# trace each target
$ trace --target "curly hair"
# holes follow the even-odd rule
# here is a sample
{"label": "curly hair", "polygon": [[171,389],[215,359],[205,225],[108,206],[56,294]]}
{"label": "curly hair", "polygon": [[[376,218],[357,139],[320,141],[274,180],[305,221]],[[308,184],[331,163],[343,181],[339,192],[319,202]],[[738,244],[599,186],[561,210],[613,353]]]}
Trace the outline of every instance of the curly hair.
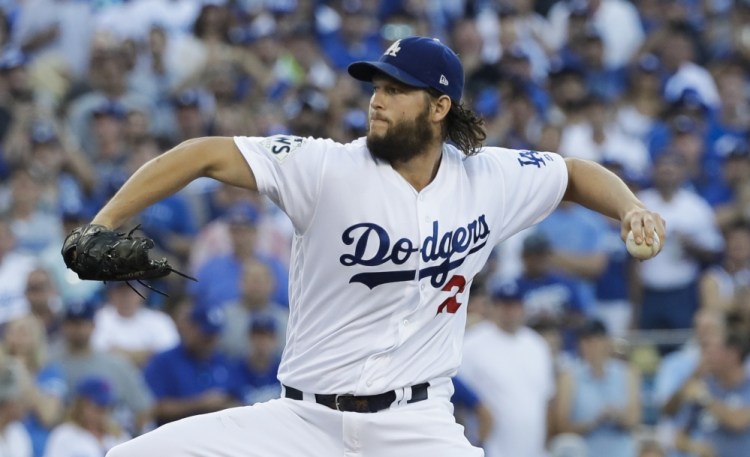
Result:
{"label": "curly hair", "polygon": [[[484,127],[484,121],[480,116],[462,103],[457,103],[453,102],[442,126],[442,137],[443,141],[450,141],[468,157],[476,154],[483,145],[483,142],[487,136]],[[429,96],[435,99],[443,95],[433,89],[428,89]]]}

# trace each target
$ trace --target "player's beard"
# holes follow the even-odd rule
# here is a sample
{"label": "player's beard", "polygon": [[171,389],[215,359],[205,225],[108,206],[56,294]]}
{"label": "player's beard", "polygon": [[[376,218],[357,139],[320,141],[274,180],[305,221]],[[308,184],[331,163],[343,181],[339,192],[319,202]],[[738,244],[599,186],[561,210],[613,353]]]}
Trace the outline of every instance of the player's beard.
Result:
{"label": "player's beard", "polygon": [[376,135],[369,131],[367,135],[366,143],[369,150],[375,157],[392,163],[397,162],[406,162],[422,153],[433,141],[433,132],[430,127],[428,120],[430,105],[426,104],[424,110],[412,120],[408,120],[389,127],[384,135]]}

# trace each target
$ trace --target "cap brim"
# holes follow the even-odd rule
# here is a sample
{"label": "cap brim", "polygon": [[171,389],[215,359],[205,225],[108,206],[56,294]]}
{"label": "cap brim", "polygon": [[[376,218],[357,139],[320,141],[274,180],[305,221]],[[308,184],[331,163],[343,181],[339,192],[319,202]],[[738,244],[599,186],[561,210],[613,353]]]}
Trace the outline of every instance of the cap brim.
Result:
{"label": "cap brim", "polygon": [[406,72],[388,63],[378,61],[370,62],[361,61],[353,63],[347,69],[349,74],[354,78],[361,81],[371,82],[374,75],[378,73],[382,73],[404,84],[419,88],[428,88],[429,86]]}

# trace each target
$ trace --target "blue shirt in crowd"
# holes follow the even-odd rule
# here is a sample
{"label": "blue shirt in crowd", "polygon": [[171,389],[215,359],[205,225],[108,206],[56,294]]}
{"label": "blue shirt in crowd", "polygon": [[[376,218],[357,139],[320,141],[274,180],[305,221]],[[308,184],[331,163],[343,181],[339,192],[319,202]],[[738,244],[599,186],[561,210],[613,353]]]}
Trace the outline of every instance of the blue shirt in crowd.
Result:
{"label": "blue shirt in crowd", "polygon": [[458,377],[454,377],[453,380],[454,392],[451,398],[451,402],[457,407],[461,407],[466,409],[472,411],[476,408],[479,402],[479,399],[475,392],[471,389]]}
{"label": "blue shirt in crowd", "polygon": [[208,359],[202,360],[197,359],[188,352],[182,343],[174,348],[154,355],[144,369],[144,377],[156,400],[169,399],[177,399],[194,397],[210,390],[217,389],[231,394],[232,382],[232,367],[230,362],[221,352],[214,352]]}
{"label": "blue shirt in crowd", "polygon": [[[228,254],[208,260],[198,271],[196,277],[198,281],[190,285],[190,291],[197,303],[216,304],[223,304],[239,300],[241,296],[240,279],[242,268],[241,261],[232,254]],[[276,285],[271,300],[283,306],[288,307],[288,272],[286,268],[280,261],[268,256],[256,255],[257,259],[268,265],[274,277]]]}
{"label": "blue shirt in crowd", "polygon": [[174,234],[186,236],[195,236],[198,231],[192,212],[188,204],[182,196],[178,195],[172,195],[155,203],[147,208],[141,213],[140,220],[142,228],[147,235],[153,238],[155,244],[163,249],[168,248],[167,242],[169,235]]}
{"label": "blue shirt in crowd", "polygon": [[[588,364],[582,360],[572,366],[571,372],[574,384],[571,417],[575,422],[581,423],[588,422],[601,415],[604,410],[610,408],[624,409],[627,405],[628,397],[628,382],[629,374],[627,365],[622,361],[611,359],[606,362],[603,377],[595,376]],[[626,457],[636,456],[635,442],[632,433],[619,427],[613,423],[603,423],[584,435],[589,456]]]}
{"label": "blue shirt in crowd", "polygon": [[523,298],[524,307],[528,318],[545,317],[559,319],[571,313],[583,314],[593,306],[591,302],[586,300],[581,293],[579,285],[571,278],[562,274],[549,273],[541,277],[533,278],[523,274],[516,280],[520,293]]}
{"label": "blue shirt in crowd", "polygon": [[[607,252],[604,245],[607,228],[602,216],[579,205],[566,205],[558,208],[537,226],[539,231],[546,235],[552,246],[552,250],[574,255],[589,255]],[[595,299],[594,283],[581,279],[576,281],[580,288],[584,303],[593,303]]]}
{"label": "blue shirt in crowd", "polygon": [[607,254],[607,264],[604,271],[597,280],[595,286],[596,297],[599,302],[627,300],[629,295],[628,288],[628,277],[629,255],[625,246],[620,237],[620,227],[618,223],[617,225],[611,225],[603,236],[603,245],[604,249]]}
{"label": "blue shirt in crowd", "polygon": [[[57,397],[59,399],[64,399],[67,394],[67,385],[61,367],[55,363],[50,363],[41,369],[36,377],[36,384],[38,389],[46,395]],[[36,415],[30,413],[24,418],[23,422],[30,437],[32,442],[33,457],[43,457],[46,444],[51,430],[44,426],[39,420]]]}
{"label": "blue shirt in crowd", "polygon": [[[716,457],[747,457],[750,446],[750,426],[740,431],[731,430],[721,425],[709,411],[692,404],[685,406],[679,413],[676,421],[679,428],[686,431],[693,439],[706,442],[714,449]],[[750,377],[746,376],[744,380],[736,386],[729,388],[725,388],[713,377],[707,377],[707,386],[710,393],[713,398],[733,408],[744,409],[750,408]]]}
{"label": "blue shirt in crowd", "polygon": [[232,394],[241,401],[244,405],[251,405],[255,403],[263,402],[280,397],[281,385],[277,378],[277,374],[280,362],[280,357],[276,357],[267,368],[261,371],[249,366],[245,359],[236,361],[234,365]]}

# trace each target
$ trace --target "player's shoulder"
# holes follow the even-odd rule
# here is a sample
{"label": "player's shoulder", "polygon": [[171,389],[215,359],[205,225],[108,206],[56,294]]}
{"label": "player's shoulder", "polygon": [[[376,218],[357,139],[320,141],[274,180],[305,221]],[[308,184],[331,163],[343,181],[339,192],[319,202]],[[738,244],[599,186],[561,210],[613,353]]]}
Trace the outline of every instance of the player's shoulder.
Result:
{"label": "player's shoulder", "polygon": [[235,144],[242,150],[253,149],[265,151],[281,162],[291,157],[301,154],[309,155],[312,154],[322,154],[342,152],[355,148],[357,141],[349,143],[341,143],[329,138],[322,138],[309,136],[305,137],[292,134],[277,134],[263,137],[241,136],[234,137]]}
{"label": "player's shoulder", "polygon": [[541,151],[516,149],[512,149],[494,146],[484,146],[476,154],[466,157],[465,162],[467,169],[486,169],[489,167],[499,168],[504,171],[511,171],[526,168],[542,168],[556,162],[564,163],[564,158],[557,153]]}

